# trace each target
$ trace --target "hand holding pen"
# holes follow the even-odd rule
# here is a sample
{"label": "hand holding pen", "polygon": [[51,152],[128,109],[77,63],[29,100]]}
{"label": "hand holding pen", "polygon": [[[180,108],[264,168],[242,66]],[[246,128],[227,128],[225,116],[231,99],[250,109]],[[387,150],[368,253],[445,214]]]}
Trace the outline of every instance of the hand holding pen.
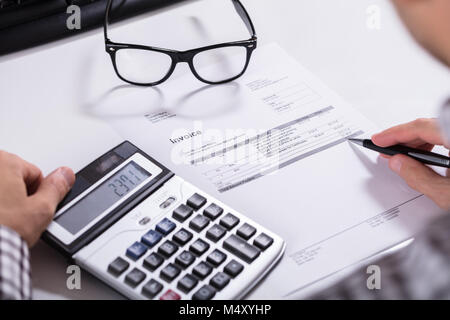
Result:
{"label": "hand holding pen", "polygon": [[[441,176],[423,163],[425,163],[449,167],[449,158],[435,154],[429,153],[436,145],[441,145],[450,150],[450,146],[446,144],[435,119],[419,119],[408,123],[396,126],[374,135],[372,138],[373,145],[369,140],[365,142],[354,138],[354,142],[367,147],[374,150],[380,151],[382,156],[389,159],[389,167],[406,181],[410,187],[426,195],[442,208],[448,210],[450,209],[450,170],[447,170],[446,176]],[[426,152],[415,152],[411,148],[422,150]],[[392,157],[386,154],[394,154]]]}

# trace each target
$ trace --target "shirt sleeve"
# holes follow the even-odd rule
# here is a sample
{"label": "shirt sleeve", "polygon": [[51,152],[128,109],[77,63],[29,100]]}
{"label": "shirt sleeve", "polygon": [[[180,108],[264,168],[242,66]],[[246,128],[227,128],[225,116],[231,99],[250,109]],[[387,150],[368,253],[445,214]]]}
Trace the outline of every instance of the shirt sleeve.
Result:
{"label": "shirt sleeve", "polygon": [[20,236],[20,235],[8,227],[0,225],[0,299],[12,300],[23,299],[31,299],[31,280],[29,254],[29,250],[27,244]]}

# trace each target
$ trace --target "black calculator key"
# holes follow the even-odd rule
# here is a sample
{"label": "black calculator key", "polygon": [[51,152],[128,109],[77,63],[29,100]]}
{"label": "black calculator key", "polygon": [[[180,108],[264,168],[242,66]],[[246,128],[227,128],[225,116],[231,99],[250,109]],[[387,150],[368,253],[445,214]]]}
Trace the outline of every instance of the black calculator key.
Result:
{"label": "black calculator key", "polygon": [[226,260],[227,256],[226,254],[216,249],[210,253],[207,258],[207,261],[216,267],[223,263]]}
{"label": "black calculator key", "polygon": [[187,205],[191,207],[196,211],[203,206],[207,202],[206,198],[196,193],[190,197],[187,201]]}
{"label": "black calculator key", "polygon": [[189,274],[184,275],[179,281],[177,285],[177,288],[186,293],[190,292],[198,283],[198,281],[196,278]]}
{"label": "black calculator key", "polygon": [[158,253],[162,254],[164,257],[168,258],[172,256],[178,249],[178,247],[176,244],[169,240],[166,240],[158,249]]}
{"label": "black calculator key", "polygon": [[193,295],[192,299],[195,300],[210,300],[214,297],[216,292],[214,288],[212,286],[208,285],[204,285]]}
{"label": "black calculator key", "polygon": [[194,275],[202,279],[206,278],[212,272],[213,268],[208,264],[204,262],[200,262],[197,266],[194,267],[192,271]]}
{"label": "black calculator key", "polygon": [[222,290],[230,281],[230,277],[226,274],[222,272],[219,272],[211,278],[210,283],[210,284],[218,290]]}
{"label": "black calculator key", "polygon": [[151,248],[152,247],[158,243],[162,238],[162,234],[157,231],[153,230],[151,230],[142,236],[141,241],[143,243],[146,245]]}
{"label": "black calculator key", "polygon": [[127,274],[125,278],[125,282],[130,285],[130,286],[135,287],[141,283],[145,279],[146,275],[144,272],[136,268],[135,268]]}
{"label": "black calculator key", "polygon": [[274,240],[270,237],[264,233],[259,234],[254,240],[253,244],[262,250],[266,250],[267,248],[271,246]]}
{"label": "black calculator key", "polygon": [[192,219],[189,224],[189,227],[198,232],[202,231],[209,223],[211,221],[206,217],[200,214],[199,214]]}
{"label": "black calculator key", "polygon": [[216,204],[213,203],[208,206],[208,207],[204,209],[203,214],[209,218],[209,219],[214,220],[222,214],[224,210]]}
{"label": "black calculator key", "polygon": [[206,237],[212,240],[212,241],[216,242],[222,238],[226,233],[226,229],[221,226],[217,224],[214,224],[206,233]]}
{"label": "black calculator key", "polygon": [[189,249],[195,254],[198,256],[200,256],[206,252],[209,249],[210,245],[206,242],[200,239],[198,239],[194,242],[193,242]]}
{"label": "black calculator key", "polygon": [[173,238],[173,242],[174,241],[180,245],[184,245],[192,239],[193,235],[192,233],[182,228],[174,234]]}
{"label": "black calculator key", "polygon": [[167,281],[170,282],[174,279],[181,273],[181,269],[175,265],[171,263],[170,263],[162,269],[160,274],[161,278],[162,278]]}
{"label": "black calculator key", "polygon": [[173,218],[181,222],[183,222],[189,217],[193,214],[193,209],[190,207],[184,204],[182,204],[176,208],[173,212]]}
{"label": "black calculator key", "polygon": [[235,260],[231,260],[224,268],[224,272],[226,273],[233,278],[240,274],[244,268],[244,266],[240,263]]}
{"label": "black calculator key", "polygon": [[256,247],[252,245],[247,243],[246,241],[239,237],[235,235],[231,235],[224,241],[223,246],[224,248],[234,254],[238,257],[249,263],[253,262],[260,254],[261,251]]}
{"label": "black calculator key", "polygon": [[176,224],[170,220],[166,218],[165,218],[159,222],[156,226],[156,230],[164,235],[166,235],[173,231],[176,227]]}
{"label": "black calculator key", "polygon": [[188,267],[195,261],[195,257],[191,252],[187,251],[183,251],[175,260],[175,262],[183,268],[185,268],[184,269]]}
{"label": "black calculator key", "polygon": [[115,276],[117,277],[122,274],[125,270],[127,270],[130,264],[127,261],[120,257],[117,257],[114,261],[109,264],[108,268],[108,272],[109,272]]}
{"label": "black calculator key", "polygon": [[145,267],[152,271],[156,270],[157,268],[163,264],[164,260],[164,259],[162,256],[155,252],[152,253],[144,259],[143,263],[144,267]]}
{"label": "black calculator key", "polygon": [[244,223],[237,231],[237,235],[238,235],[246,240],[250,239],[256,232],[256,228],[246,223]]}
{"label": "black calculator key", "polygon": [[135,260],[139,259],[141,256],[145,254],[147,250],[147,246],[146,246],[140,242],[135,242],[134,244],[129,247],[126,251],[126,255],[132,259]]}
{"label": "black calculator key", "polygon": [[153,279],[151,279],[143,286],[142,290],[142,294],[143,294],[149,298],[151,299],[155,297],[163,288],[163,285],[157,281]]}
{"label": "black calculator key", "polygon": [[220,224],[229,230],[233,229],[240,221],[240,219],[230,213],[228,213],[220,220]]}

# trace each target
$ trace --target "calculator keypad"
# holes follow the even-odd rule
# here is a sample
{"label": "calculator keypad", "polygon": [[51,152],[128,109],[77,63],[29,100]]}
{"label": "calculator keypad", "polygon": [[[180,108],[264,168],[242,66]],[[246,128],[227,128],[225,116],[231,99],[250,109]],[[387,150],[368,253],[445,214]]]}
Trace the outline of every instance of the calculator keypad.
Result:
{"label": "calculator keypad", "polygon": [[[224,215],[224,209],[214,203],[207,204],[208,200],[196,192],[184,203],[177,206],[171,213],[171,217],[161,219],[154,228],[143,233],[139,241],[132,243],[124,253],[129,259],[118,257],[108,265],[108,272],[142,294],[145,298],[152,299],[158,297],[162,300],[174,300],[181,299],[180,293],[184,294],[195,300],[203,300],[212,299],[215,295],[226,287],[244,271],[246,263],[250,264],[265,250],[271,246],[274,240],[266,234],[261,232],[256,236],[258,230],[249,223],[243,222],[235,215],[228,212]],[[123,278],[119,277],[127,271],[133,263],[133,268]],[[206,207],[196,215],[192,213]],[[180,223],[179,227],[175,221]]]}

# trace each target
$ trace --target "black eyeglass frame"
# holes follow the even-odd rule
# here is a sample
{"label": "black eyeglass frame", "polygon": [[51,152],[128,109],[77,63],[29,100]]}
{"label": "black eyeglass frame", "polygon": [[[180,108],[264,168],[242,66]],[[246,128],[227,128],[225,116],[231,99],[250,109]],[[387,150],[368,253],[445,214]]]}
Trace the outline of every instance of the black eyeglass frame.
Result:
{"label": "black eyeglass frame", "polygon": [[[155,86],[160,84],[167,80],[173,73],[178,63],[184,62],[188,63],[191,71],[197,79],[205,83],[213,85],[221,84],[230,82],[240,77],[246,72],[253,52],[257,47],[257,38],[255,29],[252,21],[246,9],[239,0],[231,0],[238,14],[243,21],[247,29],[251,35],[250,39],[246,40],[222,43],[198,48],[185,51],[180,51],[150,46],[139,45],[126,43],[119,43],[111,41],[108,37],[108,33],[109,17],[113,0],[108,0],[105,13],[105,17],[103,26],[104,30],[105,50],[110,55],[115,72],[120,79],[128,83],[139,86]],[[166,75],[159,81],[148,83],[142,83],[131,81],[121,76],[118,70],[116,62],[116,55],[117,51],[123,49],[136,49],[152,51],[163,53],[169,56],[172,61],[171,66]],[[246,62],[242,72],[235,76],[227,79],[216,82],[207,80],[200,76],[195,69],[193,60],[196,55],[202,52],[223,47],[244,47],[246,50]]]}

